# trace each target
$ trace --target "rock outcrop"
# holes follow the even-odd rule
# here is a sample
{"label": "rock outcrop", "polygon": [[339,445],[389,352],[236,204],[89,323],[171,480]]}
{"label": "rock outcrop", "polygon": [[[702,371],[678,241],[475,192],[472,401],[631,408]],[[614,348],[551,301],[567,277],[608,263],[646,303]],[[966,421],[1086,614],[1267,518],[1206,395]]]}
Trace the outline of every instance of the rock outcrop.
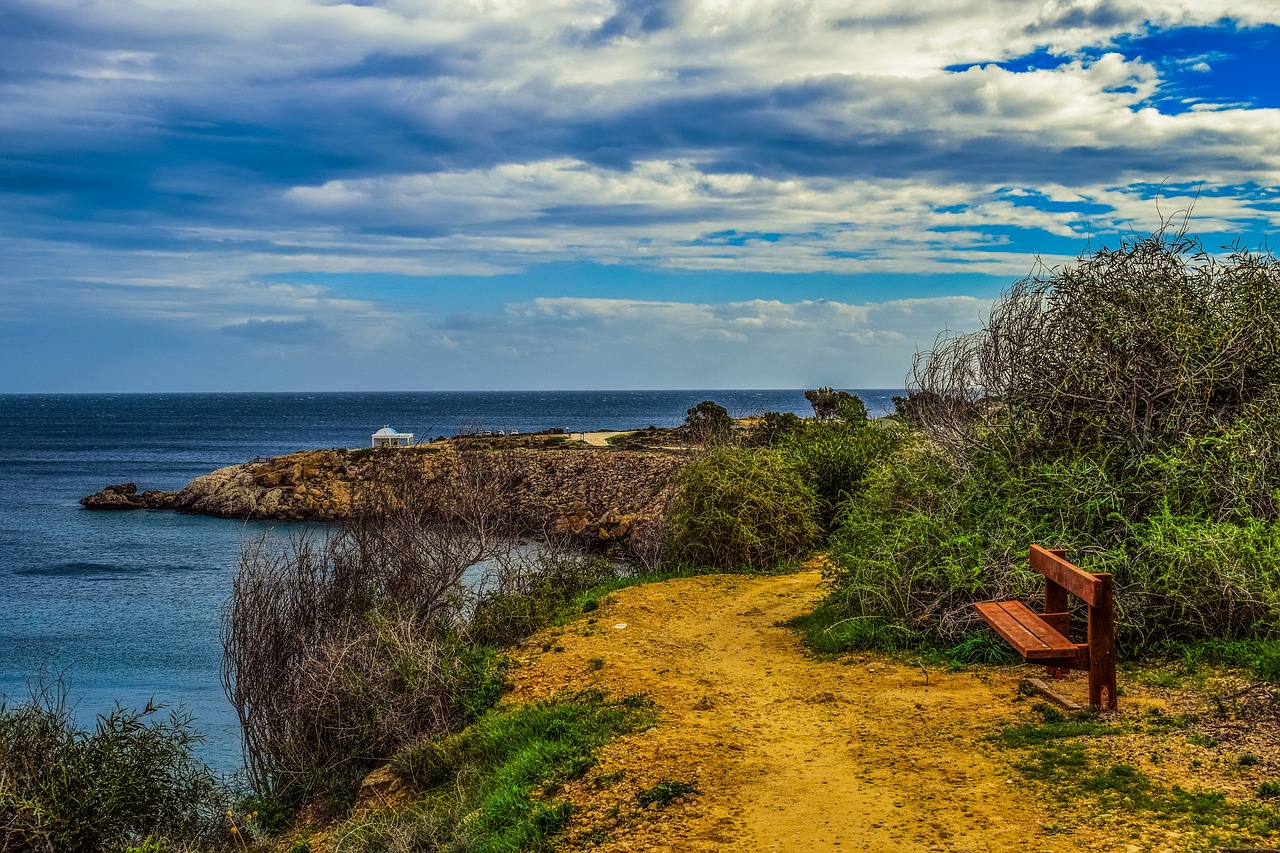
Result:
{"label": "rock outcrop", "polygon": [[148,490],[138,494],[136,483],[124,483],[108,486],[93,495],[80,499],[79,503],[88,509],[105,510],[158,509],[172,509],[176,492],[158,491]]}
{"label": "rock outcrop", "polygon": [[[603,543],[620,541],[657,520],[670,497],[674,475],[684,463],[684,457],[663,452],[602,449],[515,448],[496,451],[464,451],[484,455],[483,464],[501,471],[502,493],[511,517],[532,531],[567,534]],[[295,521],[333,521],[347,516],[360,485],[373,482],[392,465],[412,459],[426,469],[446,470],[462,452],[443,444],[422,448],[367,451],[313,450],[225,467],[194,479],[179,492],[138,492],[136,484],[118,484],[80,501],[88,509],[166,508],[181,512],[232,518]]]}
{"label": "rock outcrop", "polygon": [[306,520],[327,521],[344,517],[350,510],[352,485],[359,472],[349,453],[336,450],[313,450],[222,468],[194,479],[175,495],[172,508],[181,512],[242,519]]}

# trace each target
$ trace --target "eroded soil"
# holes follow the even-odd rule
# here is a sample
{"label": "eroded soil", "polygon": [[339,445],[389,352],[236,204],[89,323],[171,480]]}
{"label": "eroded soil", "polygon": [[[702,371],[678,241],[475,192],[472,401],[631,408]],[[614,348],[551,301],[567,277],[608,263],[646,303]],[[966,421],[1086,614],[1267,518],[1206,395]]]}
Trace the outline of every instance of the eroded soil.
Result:
{"label": "eroded soil", "polygon": [[[558,794],[578,806],[564,849],[612,851],[965,851],[1180,850],[1191,841],[1176,829],[1119,824],[1085,810],[1064,815],[1060,803],[1010,768],[1011,756],[991,743],[989,735],[1007,721],[1031,721],[1030,702],[1019,698],[1018,682],[1037,671],[1027,667],[981,668],[959,672],[925,669],[876,655],[821,661],[804,653],[797,634],[780,623],[811,608],[822,593],[818,571],[775,577],[709,576],[641,586],[610,594],[595,613],[536,636],[515,653],[513,702],[521,702],[594,686],[615,695],[646,694],[655,702],[661,719],[655,727],[616,740],[604,749],[598,766]],[[663,783],[683,783],[697,790],[664,806],[639,807],[635,794]],[[1167,703],[1150,690],[1128,689],[1120,713],[1143,715]],[[1203,775],[1206,767],[1171,754],[1159,768],[1160,778]],[[1084,694],[1084,684],[1067,682],[1058,688],[1067,694]],[[1148,746],[1115,743],[1117,749],[1148,752]]]}

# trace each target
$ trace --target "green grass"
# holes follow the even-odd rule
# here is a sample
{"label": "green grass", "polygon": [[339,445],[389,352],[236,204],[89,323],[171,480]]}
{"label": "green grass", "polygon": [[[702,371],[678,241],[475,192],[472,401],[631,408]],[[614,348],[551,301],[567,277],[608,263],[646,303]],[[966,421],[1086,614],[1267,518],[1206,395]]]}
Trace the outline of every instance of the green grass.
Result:
{"label": "green grass", "polygon": [[401,752],[392,762],[393,771],[420,792],[412,807],[366,818],[344,829],[342,849],[357,851],[391,850],[402,844],[411,849],[436,849],[477,853],[506,853],[549,850],[568,823],[571,807],[552,796],[564,782],[580,778],[596,765],[596,753],[611,737],[651,724],[655,717],[650,701],[640,696],[615,701],[594,690],[569,697],[516,707],[493,709],[464,731],[418,744]]}
{"label": "green grass", "polygon": [[573,596],[557,614],[550,624],[563,625],[576,619],[583,614],[597,611],[610,593],[636,586],[720,573],[721,569],[710,567],[682,566],[671,570],[649,573],[638,573],[618,576],[600,583]]}
{"label": "green grass", "polygon": [[955,670],[971,665],[1011,665],[1021,663],[1021,659],[1008,643],[993,632],[984,630],[968,635],[962,642],[953,644],[941,640],[935,635],[910,629],[893,617],[872,615],[852,616],[835,607],[821,604],[812,611],[789,620],[787,626],[799,632],[805,645],[813,652],[825,656],[836,656],[847,652],[873,650],[901,656],[910,653],[911,663],[922,662]]}
{"label": "green grass", "polygon": [[[1260,802],[1234,801],[1217,792],[1192,791],[1155,779],[1138,767],[1113,761],[1104,738],[1135,732],[1161,734],[1185,728],[1192,718],[1154,713],[1144,720],[1130,718],[1123,722],[1107,722],[1088,712],[1067,716],[1047,706],[1036,706],[1042,720],[1008,726],[990,738],[1002,748],[1017,753],[1012,764],[1023,776],[1044,786],[1060,803],[1073,805],[1072,813],[1083,823],[1094,819],[1078,806],[1090,800],[1098,813],[1112,814],[1112,820],[1174,827],[1194,833],[1202,844],[1242,843],[1280,833],[1280,811]],[[1259,789],[1260,800],[1280,793],[1280,786],[1265,782]]]}
{"label": "green grass", "polygon": [[664,808],[680,798],[693,794],[699,793],[698,789],[692,784],[679,780],[668,780],[664,779],[651,788],[640,790],[636,795],[636,803],[643,808],[654,805],[660,808]]}

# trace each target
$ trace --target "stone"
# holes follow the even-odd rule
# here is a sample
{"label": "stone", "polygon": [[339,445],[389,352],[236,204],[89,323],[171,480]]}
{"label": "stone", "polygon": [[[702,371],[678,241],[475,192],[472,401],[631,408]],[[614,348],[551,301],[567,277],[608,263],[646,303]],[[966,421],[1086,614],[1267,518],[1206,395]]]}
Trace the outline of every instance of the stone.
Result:
{"label": "stone", "polygon": [[93,494],[79,500],[80,504],[87,509],[100,510],[127,510],[144,508],[145,504],[137,494],[137,485],[131,482],[108,486]]}

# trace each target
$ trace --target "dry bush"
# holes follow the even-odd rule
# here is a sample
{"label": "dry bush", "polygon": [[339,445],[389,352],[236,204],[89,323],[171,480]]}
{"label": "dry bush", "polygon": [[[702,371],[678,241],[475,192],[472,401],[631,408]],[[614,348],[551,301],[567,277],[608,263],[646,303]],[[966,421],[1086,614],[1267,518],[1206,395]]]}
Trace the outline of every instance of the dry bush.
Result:
{"label": "dry bush", "polygon": [[998,444],[1011,457],[1090,446],[1120,446],[1137,455],[1161,444],[1178,443],[1230,420],[1280,382],[1280,263],[1272,256],[1235,248],[1222,258],[1210,254],[1181,230],[1164,230],[1081,256],[1072,266],[1042,270],[1015,283],[995,307],[983,331],[944,339],[915,361],[909,397],[922,404],[918,419],[935,437],[951,447]]}
{"label": "dry bush", "polygon": [[485,690],[487,654],[458,638],[472,605],[461,581],[469,567],[512,549],[519,540],[505,501],[511,474],[501,454],[484,453],[425,459],[417,454],[399,454],[365,486],[349,519],[331,533],[297,537],[281,549],[260,540],[244,548],[222,622],[223,683],[242,724],[246,768],[255,789],[289,802],[347,791],[371,766],[422,735],[439,731],[463,714],[473,693]]}

